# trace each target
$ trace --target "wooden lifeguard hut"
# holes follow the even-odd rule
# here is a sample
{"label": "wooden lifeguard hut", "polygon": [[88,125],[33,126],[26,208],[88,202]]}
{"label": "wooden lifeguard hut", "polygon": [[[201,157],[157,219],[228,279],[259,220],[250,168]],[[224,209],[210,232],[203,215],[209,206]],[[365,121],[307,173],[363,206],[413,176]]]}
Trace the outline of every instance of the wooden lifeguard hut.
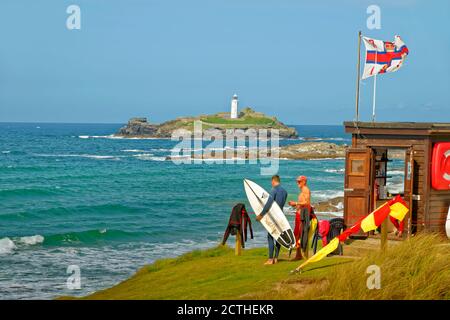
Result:
{"label": "wooden lifeguard hut", "polygon": [[[388,200],[398,194],[402,195],[410,208],[409,215],[405,218],[404,231],[405,237],[423,230],[445,233],[445,224],[450,205],[450,123],[383,122],[372,122],[350,121],[344,123],[345,131],[352,134],[352,144],[346,153],[346,159],[344,191],[344,216],[346,224],[350,226]],[[394,167],[396,182],[402,170],[401,181],[394,190],[392,182],[393,176]]]}

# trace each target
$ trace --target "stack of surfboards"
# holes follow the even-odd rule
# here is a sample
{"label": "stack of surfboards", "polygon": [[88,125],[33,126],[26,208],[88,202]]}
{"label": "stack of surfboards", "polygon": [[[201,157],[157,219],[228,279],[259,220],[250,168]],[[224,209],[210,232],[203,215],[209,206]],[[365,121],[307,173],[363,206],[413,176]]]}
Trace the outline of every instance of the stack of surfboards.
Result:
{"label": "stack of surfboards", "polygon": [[[264,227],[280,245],[288,249],[295,248],[295,238],[289,223],[282,210],[275,201],[273,203],[270,209],[260,221]],[[264,189],[254,182],[244,178],[244,187],[249,202],[256,215],[260,215],[270,195]]]}

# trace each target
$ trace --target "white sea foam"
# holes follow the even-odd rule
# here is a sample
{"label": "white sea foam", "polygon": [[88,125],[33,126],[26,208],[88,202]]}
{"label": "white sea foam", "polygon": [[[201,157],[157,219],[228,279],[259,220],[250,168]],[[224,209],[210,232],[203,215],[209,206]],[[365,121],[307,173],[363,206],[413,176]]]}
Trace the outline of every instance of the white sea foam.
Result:
{"label": "white sea foam", "polygon": [[320,217],[319,218],[325,217],[326,218],[332,218],[343,217],[343,212],[327,212],[323,211],[325,212],[315,212],[316,215]]}
{"label": "white sea foam", "polygon": [[345,158],[343,157],[339,157],[335,158],[320,158],[312,159],[308,159],[308,161],[321,161],[336,160],[345,160]]}
{"label": "white sea foam", "polygon": [[[162,148],[152,148],[154,149],[150,149],[149,151],[156,152],[170,152],[174,150],[177,151],[181,151],[181,149],[177,148],[172,149]],[[188,149],[183,149],[186,150]]]}
{"label": "white sea foam", "polygon": [[151,157],[151,160],[154,161],[166,161],[166,157]]}
{"label": "white sea foam", "polygon": [[43,157],[77,157],[94,159],[105,160],[103,159],[112,160],[119,160],[120,156],[106,155],[100,155],[82,154],[34,154],[34,156]]}
{"label": "white sea foam", "polygon": [[324,138],[324,140],[338,141],[342,141],[351,140],[347,138],[336,137],[334,138]]}
{"label": "white sea foam", "polygon": [[388,191],[392,194],[402,193],[404,190],[404,185],[403,181],[397,183],[388,181],[386,185]]}
{"label": "white sea foam", "polygon": [[137,154],[133,155],[133,157],[140,158],[146,158],[154,156],[154,154],[150,153],[139,153],[141,154]]}
{"label": "white sea foam", "polygon": [[386,173],[389,175],[403,175],[405,174],[404,170],[391,170]]}
{"label": "white sea foam", "polygon": [[4,154],[8,154],[12,151],[6,150],[1,152]]}
{"label": "white sea foam", "polygon": [[39,244],[44,242],[44,237],[40,235],[35,235],[33,236],[25,236],[20,238],[19,241],[21,243],[28,245],[34,245]]}
{"label": "white sea foam", "polygon": [[181,151],[186,152],[196,152],[205,151],[209,152],[213,151],[217,152],[218,151],[227,151],[229,150],[234,151],[238,151],[256,149],[256,150],[259,148],[250,148],[246,146],[238,146],[232,147],[228,146],[216,148],[207,146],[204,148],[186,148],[160,149],[156,149],[155,151],[157,150],[162,151],[181,152]]}
{"label": "white sea foam", "polygon": [[83,157],[95,159],[117,159],[119,158],[115,156],[105,155],[81,155],[81,157]]}
{"label": "white sea foam", "polygon": [[330,173],[344,173],[345,171],[345,169],[343,168],[339,168],[341,169],[325,169],[325,172]]}
{"label": "white sea foam", "polygon": [[146,150],[134,149],[126,149],[124,150],[120,150],[123,152],[137,153],[141,152],[142,153],[148,152]]}
{"label": "white sea foam", "polygon": [[123,139],[123,137],[116,136],[111,134],[112,135],[79,135],[78,138],[83,139]]}
{"label": "white sea foam", "polygon": [[17,247],[16,246],[12,240],[6,237],[7,238],[4,238],[0,239],[0,255],[5,254],[9,254],[13,252]]}
{"label": "white sea foam", "polygon": [[312,197],[320,201],[327,200],[338,197],[342,197],[344,196],[344,192],[340,190],[324,190],[322,191],[318,191],[312,192]]}
{"label": "white sea foam", "polygon": [[192,159],[191,156],[187,155],[171,155],[170,158],[170,160],[175,159]]}
{"label": "white sea foam", "polygon": [[324,138],[316,137],[302,137],[298,139],[300,140],[307,141],[346,141],[351,139],[339,137],[322,137]]}
{"label": "white sea foam", "polygon": [[140,160],[149,161],[165,161],[166,159],[166,157],[162,157],[154,156],[153,154],[149,153],[143,153],[145,154],[141,154],[133,155],[133,157],[135,157]]}
{"label": "white sea foam", "polygon": [[[169,150],[167,149],[158,149],[158,151],[162,151],[179,152],[199,152],[205,150],[202,148],[174,148]],[[211,148],[210,150],[212,150]]]}
{"label": "white sea foam", "polygon": [[[233,157],[229,158],[214,158],[198,159],[196,160],[200,160],[206,162],[210,162],[219,161],[223,162],[230,161],[244,161],[248,160],[248,159],[237,157]],[[194,158],[191,159],[194,160]]]}

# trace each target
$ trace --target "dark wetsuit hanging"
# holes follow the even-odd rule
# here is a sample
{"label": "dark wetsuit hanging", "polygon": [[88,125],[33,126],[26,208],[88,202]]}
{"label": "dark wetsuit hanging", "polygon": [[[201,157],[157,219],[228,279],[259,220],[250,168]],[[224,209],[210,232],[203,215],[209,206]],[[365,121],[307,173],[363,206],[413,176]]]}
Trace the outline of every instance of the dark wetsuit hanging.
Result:
{"label": "dark wetsuit hanging", "polygon": [[225,231],[222,243],[224,246],[230,234],[235,235],[239,233],[242,240],[241,242],[242,248],[245,248],[245,241],[247,241],[247,226],[250,230],[251,239],[253,239],[253,233],[252,229],[251,220],[247,212],[244,204],[238,202],[233,208],[229,220],[228,225]]}
{"label": "dark wetsuit hanging", "polygon": [[308,238],[310,226],[310,207],[302,207],[300,210],[300,217],[302,229],[301,232],[300,245],[303,252],[307,252],[306,251],[308,247]]}

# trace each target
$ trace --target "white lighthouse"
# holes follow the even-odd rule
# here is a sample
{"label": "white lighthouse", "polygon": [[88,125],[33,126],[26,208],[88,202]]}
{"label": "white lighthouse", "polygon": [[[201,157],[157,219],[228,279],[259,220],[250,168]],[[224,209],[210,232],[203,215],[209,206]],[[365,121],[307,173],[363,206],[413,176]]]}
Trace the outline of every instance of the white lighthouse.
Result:
{"label": "white lighthouse", "polygon": [[237,119],[238,117],[238,98],[237,94],[234,94],[231,101],[231,107],[230,118],[233,119]]}

